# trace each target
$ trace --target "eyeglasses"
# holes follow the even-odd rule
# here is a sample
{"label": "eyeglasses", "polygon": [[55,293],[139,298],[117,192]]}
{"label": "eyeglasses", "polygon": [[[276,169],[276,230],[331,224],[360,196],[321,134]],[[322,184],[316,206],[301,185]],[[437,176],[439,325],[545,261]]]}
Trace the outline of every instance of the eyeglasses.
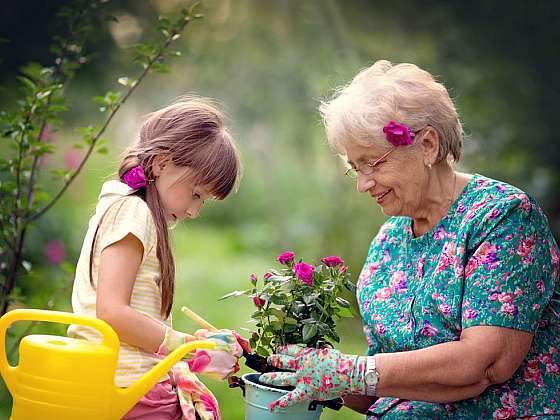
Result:
{"label": "eyeglasses", "polygon": [[[367,162],[354,168],[353,167],[346,169],[345,175],[353,179],[357,179],[358,171],[364,175],[370,175],[374,173],[376,168],[381,161],[392,153],[396,149],[393,146],[389,151],[384,154],[379,158],[372,162]],[[420,129],[413,132],[415,136],[416,136],[426,128],[429,126],[427,125]]]}
{"label": "eyeglasses", "polygon": [[374,173],[376,167],[381,161],[392,153],[395,149],[395,146],[379,158],[372,162],[367,162],[354,168],[353,167],[346,169],[345,175],[353,179],[357,179],[358,171],[364,175],[370,175]]}

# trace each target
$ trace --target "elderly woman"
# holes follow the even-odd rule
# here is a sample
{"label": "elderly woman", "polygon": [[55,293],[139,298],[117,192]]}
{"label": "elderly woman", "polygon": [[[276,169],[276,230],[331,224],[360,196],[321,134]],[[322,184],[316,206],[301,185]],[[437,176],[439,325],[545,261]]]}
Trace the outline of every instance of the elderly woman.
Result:
{"label": "elderly woman", "polygon": [[479,175],[457,172],[451,164],[460,158],[462,127],[447,90],[428,73],[411,64],[392,65],[386,61],[379,61],[359,74],[329,102],[321,106],[330,145],[349,162],[348,174],[356,177],[358,191],[369,194],[389,218],[374,238],[358,282],[357,298],[369,347],[367,356],[346,355],[332,349],[315,350],[289,346],[269,358],[273,365],[296,372],[263,374],[262,382],[297,386],[295,390],[272,405],[272,409],[308,399],[328,399],[343,395],[347,406],[372,417],[394,418],[560,418],[560,292],[559,287],[560,253],[541,208],[532,198],[514,186]]}

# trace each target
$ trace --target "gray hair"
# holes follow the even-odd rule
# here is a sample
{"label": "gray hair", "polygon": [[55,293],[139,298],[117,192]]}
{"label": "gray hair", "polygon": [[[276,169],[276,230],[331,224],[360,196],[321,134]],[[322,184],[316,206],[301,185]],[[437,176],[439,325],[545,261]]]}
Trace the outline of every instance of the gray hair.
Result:
{"label": "gray hair", "polygon": [[352,142],[365,146],[380,144],[390,147],[384,136],[383,127],[391,120],[405,124],[415,132],[430,124],[438,133],[440,142],[437,162],[452,157],[454,161],[458,161],[461,154],[463,130],[455,107],[445,87],[434,79],[432,75],[413,64],[405,63],[395,65],[385,60],[379,60],[370,67],[360,71],[348,85],[337,89],[331,100],[322,102],[319,108],[325,124],[329,146],[339,154],[344,154],[345,144]]}

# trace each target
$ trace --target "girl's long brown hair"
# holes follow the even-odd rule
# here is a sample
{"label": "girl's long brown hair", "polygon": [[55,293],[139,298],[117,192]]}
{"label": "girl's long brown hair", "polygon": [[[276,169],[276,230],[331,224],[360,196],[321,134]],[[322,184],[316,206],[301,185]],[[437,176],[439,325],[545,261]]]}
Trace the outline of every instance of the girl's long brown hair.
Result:
{"label": "girl's long brown hair", "polygon": [[[121,163],[118,173],[121,182],[125,173],[133,167],[141,165],[148,180],[154,180],[153,169],[154,159],[158,156],[163,156],[177,166],[188,168],[193,172],[191,180],[193,184],[207,187],[216,199],[224,199],[236,188],[241,169],[240,159],[233,139],[224,126],[222,115],[209,99],[189,97],[183,97],[171,105],[148,115],[142,126],[137,141],[128,148]],[[145,200],[153,216],[157,234],[156,254],[159,261],[161,275],[159,281],[162,294],[161,314],[168,318],[173,303],[175,270],[174,259],[170,248],[167,222],[159,194],[154,182],[148,182],[146,187],[140,189],[135,193]],[[95,241],[97,230],[93,240],[90,261],[90,281],[93,287],[91,270]]]}

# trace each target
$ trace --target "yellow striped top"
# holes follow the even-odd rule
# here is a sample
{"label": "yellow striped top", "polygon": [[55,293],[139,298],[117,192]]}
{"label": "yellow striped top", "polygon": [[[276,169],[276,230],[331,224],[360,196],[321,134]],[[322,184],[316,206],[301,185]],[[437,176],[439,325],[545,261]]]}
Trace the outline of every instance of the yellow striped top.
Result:
{"label": "yellow striped top", "polygon": [[[125,184],[118,181],[109,181],[103,184],[94,216],[90,219],[88,229],[77,265],[73,288],[72,299],[73,311],[79,314],[96,317],[96,289],[90,285],[89,268],[90,253],[94,234],[101,218],[103,219],[98,231],[93,255],[92,274],[93,282],[96,287],[101,250],[123,238],[130,232],[143,243],[144,255],[134,284],[130,301],[130,307],[160,323],[171,326],[171,317],[164,319],[160,313],[161,303],[161,292],[158,282],[160,275],[160,266],[156,254],[157,237],[155,225],[149,208],[142,198],[130,194],[134,191]],[[117,386],[126,387],[132,384],[155,365],[159,360],[156,356],[137,347],[121,342],[115,381]],[[67,336],[101,342],[101,334],[89,327],[70,325]]]}

